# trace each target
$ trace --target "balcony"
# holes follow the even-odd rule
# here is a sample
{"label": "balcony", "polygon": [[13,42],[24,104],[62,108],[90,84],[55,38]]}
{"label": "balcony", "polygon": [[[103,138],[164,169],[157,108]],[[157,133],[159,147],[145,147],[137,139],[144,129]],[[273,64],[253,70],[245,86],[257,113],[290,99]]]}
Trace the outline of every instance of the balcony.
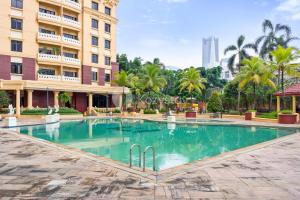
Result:
{"label": "balcony", "polygon": [[66,81],[71,82],[80,83],[81,82],[80,78],[76,77],[72,77],[62,76],[62,81]]}
{"label": "balcony", "polygon": [[61,36],[55,35],[53,34],[41,33],[39,31],[38,35],[38,39],[41,40],[45,40],[55,42],[61,42]]}
{"label": "balcony", "polygon": [[54,81],[60,81],[61,80],[61,76],[51,75],[38,74],[38,80]]}
{"label": "balcony", "polygon": [[38,17],[38,19],[41,19],[57,23],[60,23],[61,21],[61,17],[59,16],[45,13],[39,12]]}
{"label": "balcony", "polygon": [[67,57],[63,56],[62,59],[63,62],[67,64],[76,65],[80,66],[81,65],[81,61],[79,59]]}
{"label": "balcony", "polygon": [[63,17],[62,20],[63,18],[63,23],[66,25],[74,27],[78,29],[82,28],[81,27],[79,22],[74,20],[73,20]]}
{"label": "balcony", "polygon": [[63,42],[71,45],[78,46],[79,48],[80,44],[80,41],[78,40],[65,37],[62,37]]}
{"label": "balcony", "polygon": [[81,79],[77,77],[68,77],[64,76],[50,75],[38,74],[38,80],[49,81],[63,81],[77,83],[81,83]]}
{"label": "balcony", "polygon": [[70,0],[63,0],[64,5],[66,5],[66,6],[74,8],[78,10],[81,10],[81,6],[80,3],[78,3],[74,1]]}
{"label": "balcony", "polygon": [[40,53],[38,55],[38,61],[54,62],[59,63],[61,62],[61,56],[57,55],[46,54]]}

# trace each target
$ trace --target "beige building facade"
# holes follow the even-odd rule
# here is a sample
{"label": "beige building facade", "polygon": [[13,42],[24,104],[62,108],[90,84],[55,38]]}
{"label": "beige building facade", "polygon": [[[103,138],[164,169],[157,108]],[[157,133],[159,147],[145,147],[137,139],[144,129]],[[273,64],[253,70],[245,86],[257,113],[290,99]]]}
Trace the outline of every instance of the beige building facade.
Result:
{"label": "beige building facade", "polygon": [[16,114],[20,116],[21,108],[30,108],[37,107],[44,108],[48,106],[59,106],[58,97],[60,93],[65,92],[72,96],[72,102],[69,106],[82,112],[90,111],[92,107],[119,107],[121,96],[123,89],[114,85],[115,74],[120,70],[116,60],[116,30],[117,22],[116,13],[118,0],[0,0],[0,7],[0,81],[0,90],[8,91],[12,103],[16,108]]}

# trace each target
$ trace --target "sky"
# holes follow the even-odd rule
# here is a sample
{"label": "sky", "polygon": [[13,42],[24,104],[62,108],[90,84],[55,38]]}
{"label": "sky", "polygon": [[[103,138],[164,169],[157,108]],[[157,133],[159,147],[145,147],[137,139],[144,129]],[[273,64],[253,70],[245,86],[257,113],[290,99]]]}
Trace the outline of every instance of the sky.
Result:
{"label": "sky", "polygon": [[[179,68],[186,68],[191,66],[200,67],[202,62],[202,39],[212,36],[219,38],[220,52],[221,57],[224,57],[223,51],[228,45],[235,44],[239,35],[245,35],[247,43],[253,42],[258,36],[262,35],[262,23],[265,19],[269,19],[274,23],[288,24],[292,29],[293,35],[300,38],[300,0],[120,0],[118,8],[118,17],[119,21],[117,33],[117,50],[119,54],[126,53],[129,58],[142,57],[145,61],[152,60],[156,57],[160,58],[163,63],[168,66],[175,66]],[[300,40],[292,44],[300,49]]]}

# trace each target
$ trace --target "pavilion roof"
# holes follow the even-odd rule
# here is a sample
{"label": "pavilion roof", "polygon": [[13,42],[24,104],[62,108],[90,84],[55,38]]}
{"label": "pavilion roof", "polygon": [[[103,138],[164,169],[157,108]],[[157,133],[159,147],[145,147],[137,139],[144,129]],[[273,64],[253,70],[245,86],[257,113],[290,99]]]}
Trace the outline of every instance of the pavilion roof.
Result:
{"label": "pavilion roof", "polygon": [[[291,96],[295,95],[298,96],[296,95],[300,96],[300,83],[299,83],[292,85],[289,87],[285,89],[284,94],[286,96]],[[280,91],[277,92],[273,95],[278,96],[283,96],[282,92]]]}

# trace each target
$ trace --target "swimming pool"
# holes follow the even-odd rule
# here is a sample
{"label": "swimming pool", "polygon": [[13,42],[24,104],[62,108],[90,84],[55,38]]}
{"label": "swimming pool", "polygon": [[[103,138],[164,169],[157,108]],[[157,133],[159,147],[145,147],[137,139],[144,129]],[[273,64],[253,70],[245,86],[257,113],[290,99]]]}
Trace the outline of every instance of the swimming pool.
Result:
{"label": "swimming pool", "polygon": [[[227,125],[183,124],[170,124],[162,122],[158,122],[141,120],[117,119],[89,119],[81,121],[62,122],[58,124],[23,127],[20,130],[21,133],[30,135],[34,137],[76,148],[97,155],[105,157],[128,164],[129,162],[129,150],[132,144],[140,144],[143,150],[148,146],[153,146],[156,151],[156,166],[157,170],[162,170],[188,163],[194,161],[212,157],[227,152],[267,141],[291,134],[296,133],[296,129],[267,128],[265,127],[250,127]],[[138,166],[138,152],[136,149],[133,153],[134,165]],[[146,163],[146,167],[151,169],[152,165],[151,152],[149,152],[148,159]]]}

